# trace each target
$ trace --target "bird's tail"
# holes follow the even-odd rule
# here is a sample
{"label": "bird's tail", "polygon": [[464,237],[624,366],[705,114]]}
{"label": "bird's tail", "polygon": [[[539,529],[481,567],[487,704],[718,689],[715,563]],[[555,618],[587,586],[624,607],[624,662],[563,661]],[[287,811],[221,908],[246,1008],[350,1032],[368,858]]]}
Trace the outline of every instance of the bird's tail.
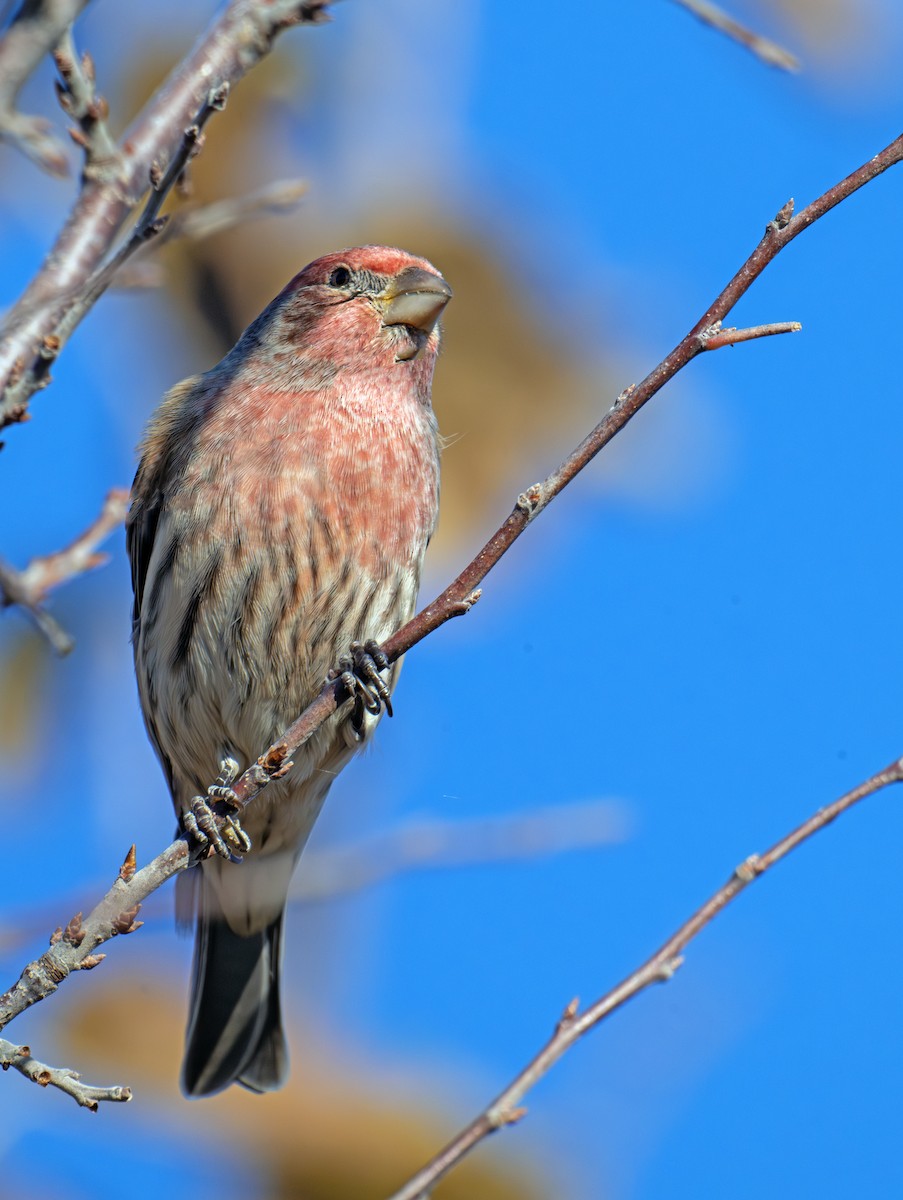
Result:
{"label": "bird's tail", "polygon": [[202,903],[197,923],[193,983],[182,1075],[182,1089],[190,1098],[212,1094],[236,1082],[257,1093],[278,1089],[285,1081],[288,1069],[288,1053],[281,1020],[279,980],[284,911],[264,929],[245,936],[237,935],[222,918],[212,916]]}

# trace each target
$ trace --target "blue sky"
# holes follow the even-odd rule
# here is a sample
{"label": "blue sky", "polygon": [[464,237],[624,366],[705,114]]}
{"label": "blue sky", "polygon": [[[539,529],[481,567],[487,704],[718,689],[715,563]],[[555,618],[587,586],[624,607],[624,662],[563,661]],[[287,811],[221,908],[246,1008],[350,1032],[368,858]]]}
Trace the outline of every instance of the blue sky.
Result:
{"label": "blue sky", "polygon": [[[901,718],[900,285],[903,171],[893,169],[785,250],[741,303],[731,323],[801,320],[803,333],[706,355],[656,398],[624,438],[540,519],[492,576],[480,605],[408,657],[398,695],[399,715],[337,783],[317,838],[325,845],[426,814],[455,820],[610,797],[630,821],[626,841],[535,862],[405,876],[350,898],[298,912],[288,944],[289,1013],[296,1025],[339,1056],[344,1070],[437,1111],[438,1128],[451,1135],[537,1050],[572,994],[591,1001],[643,960],[742,860],[902,752]],[[270,162],[311,179],[311,202],[292,220],[338,240],[366,225],[368,208],[408,194],[490,239],[535,318],[587,365],[606,362],[597,412],[667,353],[731,276],[789,195],[804,205],[900,133],[902,18],[879,7],[880,49],[817,57],[800,76],[779,76],[663,1],[550,14],[548,6],[510,3],[419,6],[398,0],[375,11],[353,2],[338,6],[329,28],[291,35],[305,66],[306,93],[285,97]],[[761,881],[695,943],[674,982],[645,994],[575,1048],[530,1097],[528,1120],[477,1153],[536,1162],[554,1197],[759,1196],[764,1176],[777,1196],[893,1195],[903,1188],[895,1083],[901,1067],[899,799],[892,791],[872,798]],[[70,660],[45,661],[32,740],[10,759],[0,795],[9,834],[3,924],[46,913],[48,929],[91,900],[134,839],[146,858],[172,833],[162,781],[141,729],[129,662],[127,569],[118,544],[108,569],[59,593],[53,610],[80,640]],[[130,479],[133,442],[162,390],[206,362],[183,340],[164,299],[107,298],[68,348],[29,426],[10,431],[0,473],[1,554],[15,562],[62,544],[92,518],[107,487]],[[220,1196],[253,1194],[240,1153],[173,1169],[185,1142],[176,1093],[93,1118],[9,1075],[3,1152],[12,1191],[35,1152],[69,1164],[46,1195],[113,1195],[119,1163],[138,1155],[134,1193],[185,1195],[215,1177]],[[152,970],[180,1004],[189,957],[160,902],[140,937],[112,946],[109,962],[18,1022],[14,1034],[50,1061],[62,1009]],[[70,195],[0,147],[2,303],[15,299],[66,209]],[[101,68],[115,65],[113,13],[98,3],[84,25]],[[536,444],[523,447],[510,494],[556,463]],[[45,944],[42,925],[2,957],[9,978]],[[6,613],[0,647],[7,663],[25,623]],[[76,1065],[91,1081],[116,1071],[83,1051]],[[575,445],[593,420],[555,430],[549,444]],[[205,5],[178,6],[186,39],[205,17]],[[472,454],[479,434],[467,429],[448,454]],[[438,588],[455,562],[434,563],[426,587]],[[507,512],[507,491],[480,527],[488,532]],[[303,1061],[289,1087],[305,1091]]]}

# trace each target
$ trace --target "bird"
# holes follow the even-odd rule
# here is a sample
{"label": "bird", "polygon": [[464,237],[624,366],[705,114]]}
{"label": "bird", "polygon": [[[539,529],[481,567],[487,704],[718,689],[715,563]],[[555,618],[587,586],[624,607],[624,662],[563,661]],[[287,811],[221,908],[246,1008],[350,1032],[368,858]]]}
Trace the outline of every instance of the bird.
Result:
{"label": "bird", "polygon": [[[220,363],[169,390],[145,430],[125,529],[134,595],[132,642],[141,710],[196,866],[180,875],[176,912],[196,926],[194,960],[181,1085],[187,1097],[209,1096],[236,1082],[258,1093],[280,1088],[289,1074],[280,985],[285,905],[294,868],[337,773],[370,738],[397,680],[400,662],[389,664],[378,645],[413,615],[425,551],[438,517],[440,436],[431,403],[431,385],[440,342],[439,320],[453,291],[431,262],[395,248],[370,245],[330,253],[305,266],[250,325]],[[336,674],[354,694],[298,752],[292,769],[220,830],[209,806],[230,793],[230,786]]]}

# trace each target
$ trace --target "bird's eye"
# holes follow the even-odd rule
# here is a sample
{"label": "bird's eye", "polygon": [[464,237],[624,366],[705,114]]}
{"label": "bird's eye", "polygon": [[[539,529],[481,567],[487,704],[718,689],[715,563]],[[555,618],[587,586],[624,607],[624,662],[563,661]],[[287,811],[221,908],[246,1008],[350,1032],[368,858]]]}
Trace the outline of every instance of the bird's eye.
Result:
{"label": "bird's eye", "polygon": [[331,287],[342,288],[347,286],[351,280],[351,272],[346,266],[339,266],[333,270],[329,277],[328,282]]}

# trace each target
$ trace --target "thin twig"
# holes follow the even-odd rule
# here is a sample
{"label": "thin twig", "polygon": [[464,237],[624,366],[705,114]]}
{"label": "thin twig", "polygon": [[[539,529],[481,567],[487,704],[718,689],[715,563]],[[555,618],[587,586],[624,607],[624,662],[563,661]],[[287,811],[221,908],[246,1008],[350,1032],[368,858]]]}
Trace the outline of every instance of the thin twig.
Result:
{"label": "thin twig", "polygon": [[0,1037],[0,1066],[4,1071],[14,1069],[32,1082],[44,1087],[52,1086],[73,1097],[80,1106],[96,1112],[101,1102],[129,1102],[132,1097],[130,1089],[121,1086],[99,1087],[83,1083],[77,1073],[68,1068],[55,1068],[34,1059],[29,1046],[18,1046]]}
{"label": "thin twig", "polygon": [[305,854],[303,870],[294,877],[289,898],[293,901],[307,903],[340,898],[417,870],[435,871],[537,858],[615,844],[625,839],[627,826],[622,809],[612,801],[599,801],[557,805],[498,817],[451,821],[434,819],[407,822],[400,827],[372,835],[354,843],[318,849]]}
{"label": "thin twig", "polygon": [[186,133],[213,86],[234,85],[269,52],[278,34],[291,26],[324,21],[329,0],[231,0],[127,131],[121,141],[122,175],[115,181],[88,179],[44,264],[0,327],[0,428],[25,418],[30,397],[48,382],[48,367],[62,347],[64,329],[69,334],[78,322],[70,310],[79,309],[78,320],[85,315],[84,290],[100,271],[126,220],[147,190],[149,172],[154,164],[171,163]]}
{"label": "thin twig", "polygon": [[71,652],[75,644],[74,640],[42,605],[32,600],[28,593],[20,584],[20,574],[12,567],[0,559],[0,607],[19,607],[28,615],[56,653],[62,658]]}
{"label": "thin twig", "polygon": [[788,333],[800,332],[803,326],[798,322],[785,322],[766,324],[745,328],[722,328],[719,321],[705,337],[703,349],[707,351],[715,350],[723,347],[761,338]]}
{"label": "thin twig", "polygon": [[189,208],[183,208],[173,215],[163,232],[160,240],[168,242],[176,238],[200,241],[252,220],[295,212],[310,188],[305,180],[286,180],[273,183],[248,194]]}
{"label": "thin twig", "polygon": [[18,571],[0,560],[0,608],[16,605],[25,609],[59,655],[69,654],[75,642],[42,606],[48,592],[68,580],[104,565],[108,560],[108,555],[98,552],[97,548],[115,528],[123,523],[127,510],[129,493],[127,489],[113,489],[107,495],[100,513],[93,523],[64,549],[48,555],[34,558],[23,570]]}
{"label": "thin twig", "polygon": [[151,188],[143,210],[126,242],[88,281],[78,296],[68,306],[65,315],[57,325],[54,336],[58,342],[56,349],[57,354],[86,314],[110,285],[117,273],[137,252],[162,231],[168,218],[158,216],[163,204],[192,159],[203,146],[203,128],[213,114],[225,108],[229,92],[229,83],[221,83],[210,89],[190,125],[185,129],[179,146],[164,170],[156,163],[152,165],[149,176]]}
{"label": "thin twig", "polygon": [[92,179],[104,182],[115,182],[122,174],[124,160],[107,126],[108,106],[106,100],[97,93],[93,60],[87,52],[80,57],[75,48],[71,27],[62,36],[53,53],[53,58],[60,76],[57,86],[57,95],[62,109],[77,122],[77,127],[69,130],[70,136],[85,152],[82,182]]}
{"label": "thin twig", "polygon": [[292,180],[274,183],[249,194],[201,205],[181,208],[171,215],[161,232],[151,241],[137,248],[128,260],[116,272],[109,286],[118,289],[142,289],[161,287],[166,278],[165,266],[144,256],[148,249],[156,249],[177,239],[199,242],[240,225],[264,218],[289,214],[295,211],[307,193],[309,185],[305,181]]}
{"label": "thin twig", "polygon": [[[127,240],[87,281],[76,294],[67,297],[52,335],[47,336],[30,370],[16,377],[11,387],[7,389],[7,400],[37,390],[50,382],[49,369],[74,331],[121,270],[132,258],[164,229],[169,219],[159,215],[166,198],[182,177],[190,161],[203,147],[203,127],[213,114],[225,108],[229,92],[229,82],[223,82],[209,89],[191,124],[184,130],[181,141],[165,169],[155,160],[149,171],[150,191],[143,210]],[[17,421],[25,414],[17,409]]]}
{"label": "thin twig", "polygon": [[390,1200],[424,1200],[438,1181],[490,1134],[521,1119],[526,1114],[521,1102],[529,1091],[578,1039],[639,993],[655,983],[668,981],[682,964],[681,954],[688,944],[751,883],[804,842],[864,798],[892,784],[903,781],[903,760],[896,761],[812,816],[773,845],[765,854],[749,856],[730,877],[646,962],[581,1013],[576,998],[566,1007],[550,1040],[505,1089],[431,1161],[392,1196]]}
{"label": "thin twig", "polygon": [[11,24],[0,40],[0,138],[15,145],[39,166],[53,175],[66,177],[69,167],[65,144],[52,131],[51,123],[42,118],[21,113],[16,108],[17,95],[43,59],[55,46],[87,4],[89,0],[38,0],[30,3],[22,3]]}
{"label": "thin twig", "polygon": [[18,981],[0,997],[0,1030],[17,1015],[54,992],[73,971],[94,968],[105,956],[96,954],[97,948],[116,935],[133,933],[143,925],[136,918],[143,901],[169,879],[188,865],[188,845],[182,837],[140,870],[136,870],[135,847],[131,848],[111,888],[85,919],[80,912],[70,919],[66,927],[57,929],[52,936],[49,950],[25,967]]}
{"label": "thin twig", "polygon": [[[26,966],[16,984],[0,997],[0,1030],[22,1011],[53,993],[72,971],[94,969],[106,956],[96,953],[98,947],[115,936],[136,932],[144,923],[136,919],[143,900],[188,863],[188,847],[184,839],[172,845],[141,871],[137,871],[135,846],[131,847],[111,888],[85,920],[80,911],[51,935],[49,950]],[[0,1066],[15,1068],[37,1083],[54,1085],[71,1095],[82,1105],[96,1111],[99,1100],[131,1100],[131,1091],[128,1087],[94,1088],[79,1084],[79,1076],[69,1068],[52,1068],[31,1059],[29,1047],[18,1047],[0,1038]]]}
{"label": "thin twig", "polygon": [[674,0],[704,23],[724,34],[750,51],[768,65],[794,72],[799,71],[801,67],[800,61],[790,52],[775,42],[756,33],[730,16],[719,7],[705,0]]}

